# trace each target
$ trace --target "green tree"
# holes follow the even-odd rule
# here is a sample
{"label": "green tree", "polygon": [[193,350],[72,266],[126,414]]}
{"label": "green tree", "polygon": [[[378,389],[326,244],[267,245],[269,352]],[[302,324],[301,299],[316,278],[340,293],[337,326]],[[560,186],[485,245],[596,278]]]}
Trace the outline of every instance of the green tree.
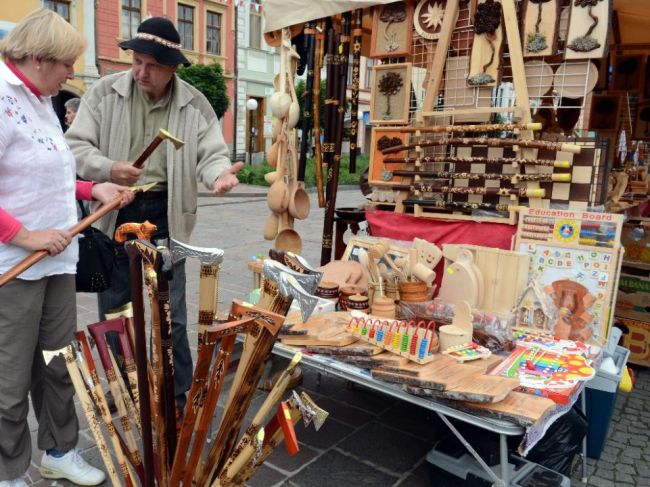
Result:
{"label": "green tree", "polygon": [[214,110],[218,118],[222,118],[228,108],[229,102],[226,85],[221,64],[213,64],[207,65],[195,64],[188,67],[179,67],[178,72],[179,77],[199,90],[207,99]]}

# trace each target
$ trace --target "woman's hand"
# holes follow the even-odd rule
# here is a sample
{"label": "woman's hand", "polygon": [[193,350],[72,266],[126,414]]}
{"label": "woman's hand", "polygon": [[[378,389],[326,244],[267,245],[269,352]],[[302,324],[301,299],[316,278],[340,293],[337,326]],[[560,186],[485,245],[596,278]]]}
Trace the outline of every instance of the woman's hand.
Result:
{"label": "woman's hand", "polygon": [[109,182],[101,183],[93,185],[92,191],[92,195],[95,200],[99,201],[103,204],[109,203],[121,195],[122,197],[122,201],[120,208],[124,207],[133,201],[134,197],[134,193],[128,187]]}
{"label": "woman's hand", "polygon": [[71,237],[67,231],[55,229],[49,229],[32,231],[28,230],[23,226],[19,231],[8,243],[15,245],[32,252],[36,251],[45,250],[52,256],[59,254],[71,243]]}

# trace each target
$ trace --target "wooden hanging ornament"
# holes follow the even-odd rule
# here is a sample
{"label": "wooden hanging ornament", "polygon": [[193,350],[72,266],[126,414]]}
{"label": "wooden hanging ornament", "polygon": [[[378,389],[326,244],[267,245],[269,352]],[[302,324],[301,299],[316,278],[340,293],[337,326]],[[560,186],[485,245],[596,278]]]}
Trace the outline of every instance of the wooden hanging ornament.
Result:
{"label": "wooden hanging ornament", "polygon": [[597,59],[603,57],[607,44],[609,28],[609,20],[610,2],[602,0],[572,0],[571,5],[570,21],[565,52],[565,59]]}
{"label": "wooden hanging ornament", "polygon": [[413,18],[413,22],[416,32],[425,39],[432,40],[437,40],[440,35],[447,0],[420,0],[415,9]]}
{"label": "wooden hanging ornament", "polygon": [[557,34],[557,28],[559,17],[559,7],[560,2],[557,0],[526,0],[524,5],[523,22],[523,51],[524,57],[545,56],[549,56],[554,54]]}
{"label": "wooden hanging ornament", "polygon": [[408,56],[410,52],[412,37],[413,8],[410,2],[403,1],[379,6],[374,9],[370,58],[402,57]]}
{"label": "wooden hanging ornament", "polygon": [[486,0],[478,4],[474,22],[474,29],[475,33],[471,59],[469,76],[467,81],[470,86],[477,86],[496,85],[500,63],[500,56],[503,38],[502,19],[502,7],[500,2],[493,0]]}

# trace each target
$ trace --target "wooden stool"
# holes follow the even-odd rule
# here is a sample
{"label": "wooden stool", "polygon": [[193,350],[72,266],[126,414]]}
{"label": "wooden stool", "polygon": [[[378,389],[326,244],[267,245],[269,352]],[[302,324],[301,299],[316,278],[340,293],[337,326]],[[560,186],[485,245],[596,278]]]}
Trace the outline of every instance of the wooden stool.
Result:
{"label": "wooden stool", "polygon": [[361,210],[356,208],[337,208],[335,211],[335,215],[334,219],[335,225],[334,254],[334,260],[340,260],[345,250],[346,246],[343,240],[343,236],[348,227],[355,236],[360,228],[358,224],[366,220],[365,214],[365,210]]}

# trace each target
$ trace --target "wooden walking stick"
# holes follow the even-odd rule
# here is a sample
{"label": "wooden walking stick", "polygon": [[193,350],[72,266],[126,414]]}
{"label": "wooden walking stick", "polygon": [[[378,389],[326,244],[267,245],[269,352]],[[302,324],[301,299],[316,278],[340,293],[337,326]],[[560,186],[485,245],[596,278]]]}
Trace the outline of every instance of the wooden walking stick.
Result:
{"label": "wooden walking stick", "polygon": [[240,381],[236,377],[233,381],[227,405],[222,417],[219,429],[208,455],[206,464],[199,478],[199,484],[204,485],[214,480],[215,475],[220,472],[226,460],[230,455],[235,445],[242,421],[251,401],[257,384],[263,372],[262,364],[270,353],[285,317],[257,307],[234,301],[231,310],[231,317],[235,319],[243,319],[247,317],[255,317],[259,326],[259,330],[256,337],[248,336],[246,342],[250,342],[251,351],[244,360],[244,352],[237,368],[243,370]]}
{"label": "wooden walking stick", "polygon": [[[253,317],[248,317],[241,320],[236,320],[213,326],[206,331],[205,344],[202,355],[208,358],[213,356],[208,354],[210,345],[220,340],[220,348],[211,371],[209,379],[205,385],[200,382],[201,372],[195,372],[195,378],[188,402],[192,406],[187,408],[186,415],[190,414],[195,416],[194,434],[192,446],[183,476],[183,485],[191,485],[193,477],[198,479],[201,471],[197,468],[205,446],[209,428],[225,378],[237,334],[242,333],[247,335],[258,333],[259,326]],[[178,459],[180,469],[184,462],[184,455]]]}
{"label": "wooden walking stick", "polygon": [[316,41],[316,45],[315,49],[316,55],[314,65],[313,98],[314,128],[313,132],[315,148],[315,164],[317,192],[319,207],[324,209],[325,203],[323,180],[322,148],[321,145],[321,123],[320,121],[321,107],[320,95],[321,91],[321,73],[324,49],[324,23],[321,19],[317,24],[315,37]]}
{"label": "wooden walking stick", "polygon": [[351,116],[349,134],[350,139],[349,158],[349,173],[356,173],[357,139],[358,141],[358,112],[359,100],[360,68],[361,46],[363,34],[362,23],[363,13],[363,9],[355,9],[353,14],[352,35],[352,41],[353,63],[351,87]]}
{"label": "wooden walking stick", "polygon": [[85,333],[83,331],[79,331],[74,334],[80,346],[80,353],[77,354],[77,361],[82,374],[85,378],[96,406],[101,415],[110,438],[117,461],[127,486],[133,485],[133,476],[126,461],[126,457],[136,470],[137,474],[142,482],[144,475],[142,461],[138,452],[134,455],[131,454],[126,444],[117,431],[110,413],[108,405],[96,368]]}
{"label": "wooden walking stick", "polygon": [[566,152],[577,154],[581,152],[581,146],[567,143],[538,140],[523,140],[511,139],[489,138],[477,138],[454,137],[450,138],[445,138],[429,141],[425,141],[395,146],[382,150],[382,155],[399,152],[418,147],[427,147],[449,145],[501,147],[514,147],[544,149]]}
{"label": "wooden walking stick", "polygon": [[[100,322],[88,325],[87,329],[94,339],[110,390],[113,396],[124,435],[125,440],[129,451],[132,456],[139,461],[139,452],[137,443],[131,427],[130,416],[125,404],[125,398],[119,386],[117,377],[120,373],[119,369],[113,367],[113,362],[110,356],[109,347],[105,337],[106,332],[117,332],[122,350],[129,346],[128,339],[126,336],[123,319],[117,319],[115,320]],[[141,426],[144,430],[145,425],[141,424]]]}
{"label": "wooden walking stick", "polygon": [[125,250],[129,260],[131,279],[131,289],[134,317],[135,352],[138,381],[138,391],[140,399],[140,413],[142,429],[142,439],[144,455],[144,467],[145,473],[143,483],[144,487],[153,487],[154,483],[152,431],[151,426],[151,410],[149,396],[149,383],[147,375],[147,353],[144,314],[144,306],[142,293],[143,279],[142,263],[143,259],[143,254],[154,250],[145,243],[136,240],[125,243]]}
{"label": "wooden walking stick", "polygon": [[294,371],[302,358],[302,354],[296,353],[287,368],[283,371],[260,407],[254,416],[252,422],[246,431],[219,473],[217,485],[227,485],[252,457],[255,451],[255,439],[263,423],[272,410],[285,392]]}
{"label": "wooden walking stick", "polygon": [[224,250],[217,248],[200,247],[186,244],[170,238],[170,249],[172,256],[175,261],[179,261],[186,258],[196,258],[200,263],[199,290],[198,343],[198,347],[200,351],[205,331],[211,326],[217,314],[218,304],[218,288],[219,282],[218,277],[224,255]]}
{"label": "wooden walking stick", "polygon": [[[322,146],[322,162],[326,165],[329,172],[334,152],[334,127],[333,123],[336,117],[336,108],[338,101],[336,94],[338,87],[336,72],[340,59],[336,51],[336,35],[331,18],[326,19],[326,37],[324,42],[326,43],[326,53],[324,58],[324,62],[326,67],[326,83],[325,108],[325,121],[324,134]],[[325,199],[329,198],[328,192]]]}
{"label": "wooden walking stick", "polygon": [[[152,324],[152,357],[154,414],[159,445],[159,454],[165,462],[160,474],[166,477],[165,473],[171,466],[176,444],[176,411],[173,374],[173,357],[171,343],[171,319],[169,301],[169,282],[171,278],[172,268],[171,257],[166,249],[159,247],[153,252],[149,252],[143,257],[144,277],[150,300]],[[115,232],[115,240],[122,243],[126,240],[127,235],[132,234],[141,240],[150,241],[157,229],[155,225],[146,221],[142,223],[127,223],[120,226]]]}
{"label": "wooden walking stick", "polygon": [[165,130],[161,128],[159,132],[132,165],[137,168],[142,168],[145,162],[162,141],[166,139],[170,141],[174,146],[177,150],[184,146],[184,142],[176,138],[169,133]]}
{"label": "wooden walking stick", "polygon": [[[72,238],[89,227],[95,222],[112,211],[118,208],[122,203],[122,196],[118,196],[109,203],[103,205],[94,212],[83,219],[67,231]],[[0,288],[21,274],[29,268],[50,254],[45,250],[39,250],[24,259],[6,272],[0,276]],[[147,191],[158,183],[152,183],[147,185],[129,188],[134,193]]]}
{"label": "wooden walking stick", "polygon": [[121,483],[116,471],[112,458],[108,450],[108,446],[101,431],[100,424],[94,410],[93,403],[87,391],[82,377],[76,364],[75,355],[71,344],[58,350],[50,351],[42,351],[46,367],[56,356],[62,355],[64,360],[74,388],[94,439],[99,451],[107,471],[109,479],[114,487],[120,487]]}
{"label": "wooden walking stick", "polygon": [[320,429],[328,417],[329,413],[316,405],[314,401],[303,391],[299,395],[294,391],[291,398],[287,402],[287,409],[283,408],[283,418],[279,418],[280,411],[272,418],[264,429],[265,435],[261,453],[256,460],[248,463],[233,479],[232,485],[243,485],[250,479],[278,445],[284,440],[287,447],[297,450],[297,443],[294,439],[291,446],[286,441],[291,441],[296,432],[291,427],[297,423],[302,417],[307,425],[313,422],[316,432]]}

